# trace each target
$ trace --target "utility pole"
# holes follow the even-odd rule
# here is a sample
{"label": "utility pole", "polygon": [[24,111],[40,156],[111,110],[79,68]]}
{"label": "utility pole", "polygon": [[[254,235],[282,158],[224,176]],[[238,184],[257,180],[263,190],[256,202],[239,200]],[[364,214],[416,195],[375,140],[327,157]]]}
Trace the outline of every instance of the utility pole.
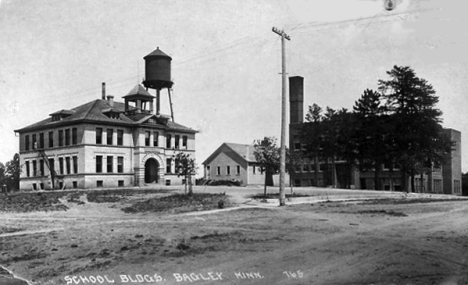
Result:
{"label": "utility pole", "polygon": [[286,86],[287,82],[286,73],[286,66],[285,43],[285,39],[290,40],[290,37],[283,31],[273,27],[272,30],[275,33],[281,36],[282,54],[282,94],[281,129],[280,156],[280,178],[279,201],[279,205],[284,207],[285,203],[285,180],[286,158],[286,148],[285,144],[286,138]]}

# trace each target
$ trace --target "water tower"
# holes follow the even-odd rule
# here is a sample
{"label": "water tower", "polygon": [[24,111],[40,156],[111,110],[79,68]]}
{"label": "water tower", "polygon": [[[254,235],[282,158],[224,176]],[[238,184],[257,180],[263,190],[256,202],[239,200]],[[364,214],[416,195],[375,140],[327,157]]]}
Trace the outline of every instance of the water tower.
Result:
{"label": "water tower", "polygon": [[160,94],[162,89],[167,89],[169,99],[171,114],[172,121],[174,121],[174,115],[172,106],[171,95],[170,91],[173,84],[171,80],[171,62],[172,58],[158,48],[149,54],[144,57],[145,63],[145,79],[142,84],[147,88],[154,89],[156,90],[156,114],[160,116]]}

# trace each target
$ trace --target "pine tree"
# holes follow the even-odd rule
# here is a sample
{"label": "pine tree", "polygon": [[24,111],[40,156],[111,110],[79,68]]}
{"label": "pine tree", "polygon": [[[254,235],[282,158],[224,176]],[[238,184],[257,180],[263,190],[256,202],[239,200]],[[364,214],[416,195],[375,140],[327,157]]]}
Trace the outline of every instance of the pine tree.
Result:
{"label": "pine tree", "polygon": [[407,190],[407,175],[410,175],[412,189],[414,192],[414,176],[421,171],[421,165],[429,163],[442,163],[450,152],[452,144],[451,141],[442,135],[440,123],[442,122],[441,117],[442,113],[436,106],[438,99],[432,86],[424,79],[418,78],[412,68],[406,67],[394,66],[392,70],[387,72],[390,78],[389,80],[379,80],[379,90],[386,100],[386,107],[389,112],[392,125],[391,140],[395,149],[393,153],[401,169],[403,190]]}

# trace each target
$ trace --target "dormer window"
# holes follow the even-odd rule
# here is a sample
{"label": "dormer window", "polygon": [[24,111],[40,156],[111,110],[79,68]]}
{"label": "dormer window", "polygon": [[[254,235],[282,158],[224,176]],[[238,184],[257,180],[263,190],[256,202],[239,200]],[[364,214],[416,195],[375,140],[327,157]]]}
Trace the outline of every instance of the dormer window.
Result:
{"label": "dormer window", "polygon": [[114,109],[106,109],[101,112],[109,118],[112,119],[120,120],[120,114],[121,112]]}
{"label": "dormer window", "polygon": [[76,112],[72,110],[61,110],[51,114],[49,115],[52,117],[52,121],[59,121],[64,119],[74,114]]}

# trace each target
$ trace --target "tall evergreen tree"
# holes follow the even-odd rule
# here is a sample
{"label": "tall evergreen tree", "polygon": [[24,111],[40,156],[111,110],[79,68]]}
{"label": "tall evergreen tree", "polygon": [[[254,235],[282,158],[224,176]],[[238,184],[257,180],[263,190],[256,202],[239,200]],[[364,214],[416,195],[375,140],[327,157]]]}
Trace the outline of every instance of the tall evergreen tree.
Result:
{"label": "tall evergreen tree", "polygon": [[389,80],[379,80],[379,91],[385,98],[393,127],[391,140],[394,144],[397,151],[394,152],[398,163],[401,168],[402,182],[402,189],[407,191],[407,175],[410,175],[412,189],[414,192],[414,177],[420,170],[420,166],[427,163],[427,159],[431,159],[431,163],[442,163],[444,158],[449,154],[452,145],[450,141],[442,135],[440,125],[442,112],[436,106],[438,99],[432,86],[424,79],[417,77],[413,69],[409,67],[394,66],[393,69],[387,72],[390,78]]}
{"label": "tall evergreen tree", "polygon": [[322,108],[318,105],[314,103],[311,107],[310,105],[306,117],[306,122],[303,126],[301,132],[301,136],[300,140],[302,143],[304,156],[305,156],[310,160],[314,161],[314,178],[315,186],[320,186],[318,183],[319,161],[324,158],[322,153],[323,145],[323,132],[324,128],[322,123],[323,119]]}
{"label": "tall evergreen tree", "polygon": [[386,109],[381,100],[381,94],[373,90],[366,89],[361,96],[355,103],[353,109],[357,117],[358,125],[356,135],[356,146],[357,158],[359,162],[359,167],[361,171],[374,171],[374,190],[381,190],[380,175],[382,164],[387,160],[390,149],[387,139],[389,132],[389,125],[388,118],[385,114]]}

